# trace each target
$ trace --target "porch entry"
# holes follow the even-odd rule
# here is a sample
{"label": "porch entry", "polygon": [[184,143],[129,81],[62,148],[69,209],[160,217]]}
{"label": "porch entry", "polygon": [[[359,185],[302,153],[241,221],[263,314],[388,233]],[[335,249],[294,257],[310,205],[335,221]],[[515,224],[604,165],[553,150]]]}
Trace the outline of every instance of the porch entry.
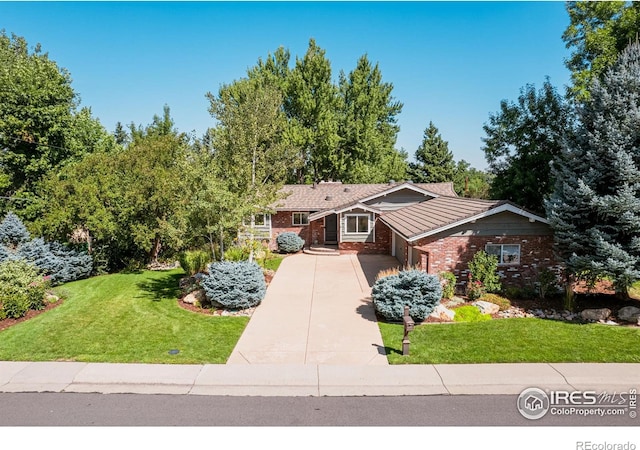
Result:
{"label": "porch entry", "polygon": [[338,244],[338,233],[337,226],[338,222],[336,214],[331,214],[324,217],[324,240],[325,244]]}

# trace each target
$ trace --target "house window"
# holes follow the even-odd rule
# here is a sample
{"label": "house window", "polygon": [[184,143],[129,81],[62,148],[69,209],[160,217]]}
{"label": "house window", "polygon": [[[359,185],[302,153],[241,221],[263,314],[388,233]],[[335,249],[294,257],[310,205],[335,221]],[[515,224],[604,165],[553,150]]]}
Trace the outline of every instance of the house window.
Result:
{"label": "house window", "polygon": [[[258,227],[268,227],[270,224],[270,214],[258,214],[254,215],[254,221],[253,226]],[[251,226],[251,219],[248,217],[243,220],[243,225],[247,226]]]}
{"label": "house window", "polygon": [[498,263],[503,265],[512,264],[510,265],[520,264],[520,245],[514,244],[487,244],[485,248],[487,254],[496,256],[498,260]]}
{"label": "house window", "polygon": [[350,215],[346,215],[346,233],[351,234],[367,234],[370,232],[369,225],[369,214],[352,214]]}
{"label": "house window", "polygon": [[292,224],[295,226],[299,226],[308,225],[309,223],[309,213],[307,212],[295,212],[293,213],[292,214]]}

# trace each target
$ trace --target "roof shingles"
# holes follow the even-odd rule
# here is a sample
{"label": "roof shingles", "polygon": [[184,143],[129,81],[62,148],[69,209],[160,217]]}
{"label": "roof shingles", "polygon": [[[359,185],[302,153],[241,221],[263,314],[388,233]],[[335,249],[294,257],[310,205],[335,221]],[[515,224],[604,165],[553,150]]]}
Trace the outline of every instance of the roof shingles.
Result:
{"label": "roof shingles", "polygon": [[[277,210],[292,211],[319,211],[327,209],[332,209],[356,203],[362,199],[382,193],[404,183],[366,184],[344,184],[337,182],[330,182],[313,185],[285,185],[281,190],[289,195],[275,204]],[[452,183],[443,183],[419,184],[417,182],[414,186],[437,195],[455,196]]]}

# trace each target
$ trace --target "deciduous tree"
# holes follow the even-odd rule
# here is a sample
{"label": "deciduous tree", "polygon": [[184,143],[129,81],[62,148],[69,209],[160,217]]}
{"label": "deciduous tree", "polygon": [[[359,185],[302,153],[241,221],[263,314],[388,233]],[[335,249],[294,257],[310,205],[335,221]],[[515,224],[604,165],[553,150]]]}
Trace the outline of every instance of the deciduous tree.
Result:
{"label": "deciduous tree", "polygon": [[536,212],[544,212],[543,202],[553,189],[553,179],[550,175],[550,163],[553,158],[560,154],[563,136],[571,126],[570,110],[566,102],[547,79],[540,90],[536,92],[535,85],[528,85],[522,89],[516,103],[503,100],[500,105],[500,112],[490,115],[489,121],[483,128],[486,134],[483,150],[489,166],[489,171],[494,177],[491,184],[490,194],[492,198],[511,200],[519,205]]}
{"label": "deciduous tree", "polygon": [[562,35],[568,49],[572,48],[573,52],[570,58],[566,60],[566,66],[572,73],[573,86],[572,93],[580,100],[588,99],[589,93],[589,88],[593,79],[601,77],[609,67],[615,63],[620,52],[636,38],[640,29],[640,3],[629,1],[593,2],[573,1],[567,3],[566,8],[570,18],[570,24]]}

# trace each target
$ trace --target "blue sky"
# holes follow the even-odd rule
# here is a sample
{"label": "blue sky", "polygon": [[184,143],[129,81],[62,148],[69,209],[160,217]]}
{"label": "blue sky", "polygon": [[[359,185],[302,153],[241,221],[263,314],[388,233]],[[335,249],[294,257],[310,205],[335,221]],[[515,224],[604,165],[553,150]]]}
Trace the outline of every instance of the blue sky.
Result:
{"label": "blue sky", "polygon": [[482,149],[483,126],[491,113],[498,111],[501,99],[516,100],[521,88],[530,82],[540,88],[546,76],[562,90],[571,77],[563,62],[570,55],[560,37],[570,21],[562,2],[283,2],[166,2],[12,3],[0,2],[0,29],[25,37],[31,45],[39,42],[52,59],[71,73],[74,89],[80,96],[82,106],[88,106],[110,132],[117,122],[146,124],[168,104],[179,129],[201,136],[213,123],[204,94],[245,75],[246,69],[282,45],[290,50],[293,59],[303,56],[311,36],[326,52],[336,80],[340,70],[351,71],[362,53],[380,65],[384,81],[394,84],[393,96],[405,105],[398,119],[400,127],[397,144],[413,155],[430,120],[437,126],[457,159],[465,159],[480,169],[487,167]]}

